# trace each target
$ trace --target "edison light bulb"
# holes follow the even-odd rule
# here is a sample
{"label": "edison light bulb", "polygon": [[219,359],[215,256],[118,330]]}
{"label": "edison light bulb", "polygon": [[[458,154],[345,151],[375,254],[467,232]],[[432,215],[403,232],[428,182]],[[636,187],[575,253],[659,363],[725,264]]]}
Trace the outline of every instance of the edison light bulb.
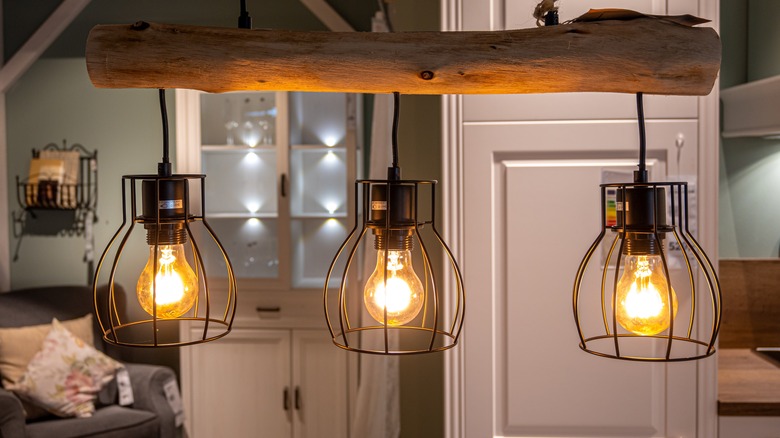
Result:
{"label": "edison light bulb", "polygon": [[377,267],[367,281],[364,291],[364,303],[370,315],[382,325],[385,320],[385,308],[387,312],[387,324],[394,326],[403,325],[413,320],[421,310],[423,305],[424,293],[422,284],[412,267],[412,259],[410,250],[402,251],[389,250],[387,257],[387,287],[385,291],[385,250],[377,250]]}
{"label": "edison light bulb", "polygon": [[677,296],[671,288],[672,308],[672,314],[670,319],[669,308],[669,286],[663,268],[663,263],[660,255],[627,255],[624,272],[617,285],[617,321],[624,329],[639,335],[655,335],[668,329],[672,318],[676,317],[677,307]]}
{"label": "edison light bulb", "polygon": [[154,289],[156,283],[156,317],[161,318],[176,318],[188,312],[193,305],[198,294],[198,279],[186,260],[183,244],[175,245],[159,245],[159,258],[157,262],[157,270],[155,274],[155,245],[150,245],[150,256],[145,267],[140,276],[137,285],[137,296],[140,304],[147,313],[153,315],[154,309],[153,305]]}

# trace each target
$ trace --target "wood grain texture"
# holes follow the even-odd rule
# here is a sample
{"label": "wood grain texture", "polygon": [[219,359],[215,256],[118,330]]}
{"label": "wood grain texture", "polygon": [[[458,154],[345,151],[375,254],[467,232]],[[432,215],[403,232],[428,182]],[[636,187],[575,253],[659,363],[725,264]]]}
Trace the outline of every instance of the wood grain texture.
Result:
{"label": "wood grain texture", "polygon": [[705,95],[710,93],[720,66],[721,53],[719,36],[712,28],[686,26],[657,18],[646,17],[629,20],[612,20],[575,23],[539,28],[489,32],[411,32],[395,33],[309,32],[270,30],[253,30],[147,23],[131,25],[100,25],[93,28],[87,40],[86,57],[89,75],[94,85],[103,88],[184,88],[215,92],[246,90],[269,90],[423,94],[497,94],[575,92],[609,92],[675,95]]}
{"label": "wood grain texture", "polygon": [[780,416],[780,366],[749,349],[727,349],[721,348],[718,352],[718,414],[734,416]]}
{"label": "wood grain texture", "polygon": [[727,260],[719,261],[719,276],[723,298],[723,309],[721,327],[719,334],[719,344],[721,348],[780,347],[780,259],[739,259]]}

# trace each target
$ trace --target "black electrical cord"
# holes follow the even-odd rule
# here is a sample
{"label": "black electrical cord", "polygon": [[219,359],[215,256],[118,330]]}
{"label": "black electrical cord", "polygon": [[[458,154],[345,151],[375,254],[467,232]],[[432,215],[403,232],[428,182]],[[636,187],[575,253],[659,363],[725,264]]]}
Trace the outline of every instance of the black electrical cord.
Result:
{"label": "black electrical cord", "polygon": [[165,89],[159,89],[159,96],[161,116],[162,120],[163,138],[163,153],[162,162],[158,163],[158,174],[161,176],[171,176],[172,172],[169,153],[169,133],[168,118],[166,104]]}
{"label": "black electrical cord", "polygon": [[252,20],[247,11],[246,4],[246,0],[240,0],[240,15],[238,19],[238,28],[245,29],[252,29]]}
{"label": "black electrical cord", "polygon": [[643,93],[640,92],[636,94],[638,124],[639,130],[639,156],[638,171],[635,172],[634,178],[634,182],[641,183],[647,182],[648,179],[646,167],[646,162],[647,148],[646,141],[645,122],[643,106]]}
{"label": "black electrical cord", "polygon": [[400,166],[398,166],[398,131],[400,111],[400,96],[399,92],[394,92],[394,108],[392,130],[392,167],[396,168]]}

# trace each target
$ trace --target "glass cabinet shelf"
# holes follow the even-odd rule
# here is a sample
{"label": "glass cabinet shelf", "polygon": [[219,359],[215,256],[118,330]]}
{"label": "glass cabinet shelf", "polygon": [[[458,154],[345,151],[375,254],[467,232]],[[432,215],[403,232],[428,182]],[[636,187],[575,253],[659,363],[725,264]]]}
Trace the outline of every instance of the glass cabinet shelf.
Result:
{"label": "glass cabinet shelf", "polygon": [[235,145],[214,145],[208,144],[210,145],[203,145],[200,150],[205,153],[212,152],[217,152],[222,153],[226,152],[245,153],[254,151],[269,150],[276,150],[278,146],[274,145],[261,145],[257,146]]}
{"label": "glass cabinet shelf", "polygon": [[250,219],[254,218],[261,219],[270,219],[276,218],[279,216],[275,213],[210,213],[207,218],[224,219]]}

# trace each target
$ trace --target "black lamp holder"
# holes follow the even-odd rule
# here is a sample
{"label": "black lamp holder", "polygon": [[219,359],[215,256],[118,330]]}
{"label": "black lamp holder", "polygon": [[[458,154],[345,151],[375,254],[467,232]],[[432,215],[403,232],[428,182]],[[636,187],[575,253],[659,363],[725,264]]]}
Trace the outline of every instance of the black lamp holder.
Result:
{"label": "black lamp holder", "polygon": [[240,0],[240,15],[238,19],[238,28],[243,29],[252,29],[252,20],[247,11],[246,4],[246,0]]}
{"label": "black lamp holder", "polygon": [[157,164],[157,177],[142,180],[142,212],[141,221],[147,231],[147,244],[152,245],[169,245],[186,243],[187,235],[184,223],[187,215],[185,202],[187,181],[172,174],[172,166],[169,153],[169,128],[165,93],[165,89],[159,89],[159,99],[162,122],[163,140],[163,152],[162,161]]}
{"label": "black lamp holder", "polygon": [[617,231],[626,233],[623,253],[627,255],[640,255],[657,254],[661,249],[658,240],[664,238],[664,233],[672,230],[667,223],[666,204],[666,191],[664,187],[655,186],[648,181],[648,172],[646,166],[647,145],[643,104],[643,92],[636,95],[638,125],[639,131],[639,156],[638,169],[634,171],[634,183],[626,185],[617,190],[616,198],[618,211],[616,224],[613,229]]}
{"label": "black lamp holder", "polygon": [[391,136],[392,152],[392,163],[387,172],[387,181],[383,184],[375,184],[371,186],[371,214],[366,226],[371,229],[375,239],[375,250],[412,250],[414,229],[416,224],[416,203],[414,191],[415,185],[403,184],[400,168],[398,164],[398,131],[400,111],[400,96],[399,92],[394,92],[394,110]]}

